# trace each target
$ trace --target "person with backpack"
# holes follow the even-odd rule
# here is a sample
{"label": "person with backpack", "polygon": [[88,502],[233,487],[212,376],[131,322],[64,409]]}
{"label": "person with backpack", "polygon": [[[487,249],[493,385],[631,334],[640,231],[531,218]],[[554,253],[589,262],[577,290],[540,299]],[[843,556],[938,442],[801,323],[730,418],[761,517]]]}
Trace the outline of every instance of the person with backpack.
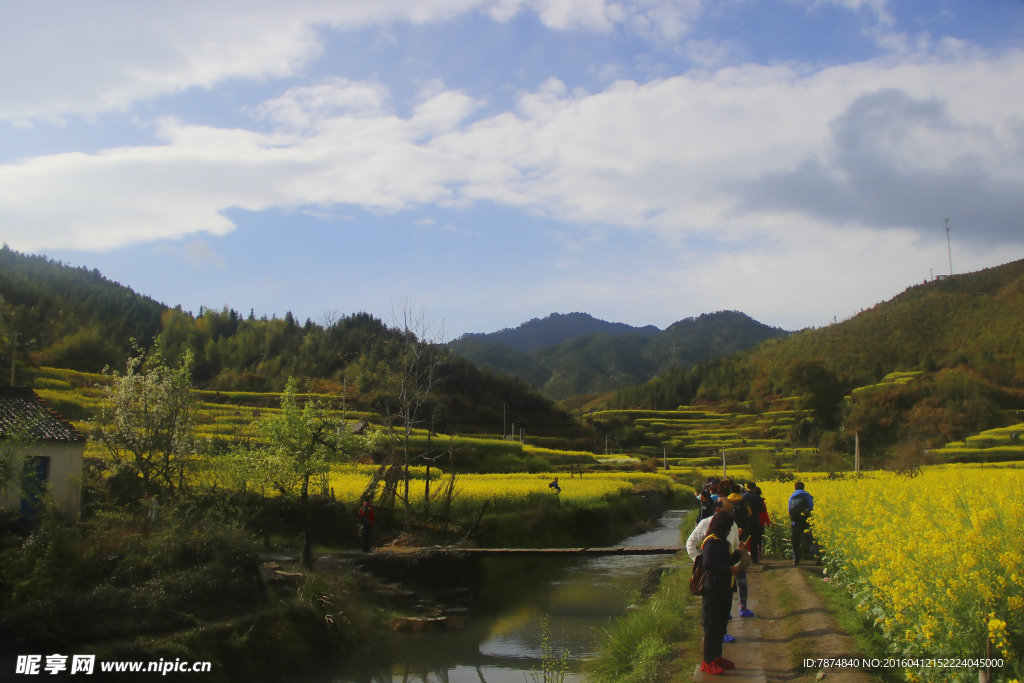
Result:
{"label": "person with backpack", "polygon": [[756,483],[751,481],[746,483],[746,491],[742,494],[742,498],[750,510],[750,515],[748,523],[749,533],[748,546],[753,564],[759,564],[759,549],[762,543],[763,536],[762,513],[766,512],[766,507],[764,501],[758,493]]}
{"label": "person with backpack", "polygon": [[805,489],[803,481],[796,481],[794,493],[790,497],[788,506],[791,519],[791,538],[793,553],[793,565],[800,565],[803,541],[807,541],[809,553],[815,557],[817,566],[821,564],[821,560],[817,556],[817,548],[809,524],[809,520],[814,507],[813,497]]}
{"label": "person with backpack", "polygon": [[[721,520],[721,513],[729,514],[731,519],[732,503],[723,495],[716,504],[716,514],[700,521],[688,538],[685,545],[687,553],[695,563],[702,555],[702,544],[710,532],[709,530],[713,520],[717,515]],[[731,553],[737,550],[739,545],[738,528],[734,521],[723,537],[728,542]],[[726,629],[722,635],[723,642],[730,643],[734,641],[735,637],[728,634]],[[702,609],[701,620],[702,626],[706,633],[707,627],[707,614]],[[727,612],[727,622],[729,617]]]}
{"label": "person with backpack", "polygon": [[[741,546],[741,553],[746,551],[746,545],[750,537],[750,528],[752,512],[747,502],[741,494],[742,488],[739,484],[729,483],[729,490],[728,499],[733,505],[733,517],[739,528],[739,538]],[[748,596],[748,585],[746,572],[742,571],[735,577],[738,588],[740,606],[739,613],[742,618],[751,618],[757,615],[747,608]]]}
{"label": "person with backpack", "polygon": [[735,664],[722,656],[722,645],[726,634],[728,618],[735,586],[735,577],[741,572],[737,564],[740,560],[740,553],[729,546],[728,537],[734,524],[732,516],[723,509],[711,518],[707,535],[701,543],[701,556],[704,573],[704,581],[702,595],[702,612],[704,617],[705,631],[701,671],[711,675],[720,675],[727,669],[735,669]]}
{"label": "person with backpack", "polygon": [[364,501],[358,512],[358,521],[361,527],[362,552],[371,552],[372,529],[374,520],[374,512],[372,502],[372,496],[367,495]]}

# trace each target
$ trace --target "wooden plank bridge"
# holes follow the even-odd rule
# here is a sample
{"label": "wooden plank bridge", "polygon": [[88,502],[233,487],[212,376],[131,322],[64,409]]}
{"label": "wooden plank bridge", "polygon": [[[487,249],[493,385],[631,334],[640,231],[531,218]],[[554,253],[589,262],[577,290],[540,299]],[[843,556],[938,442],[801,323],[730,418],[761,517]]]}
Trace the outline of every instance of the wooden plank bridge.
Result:
{"label": "wooden plank bridge", "polygon": [[446,549],[450,552],[456,552],[474,555],[554,556],[579,556],[628,555],[673,555],[681,550],[681,546],[617,546],[615,547],[557,548],[458,548]]}

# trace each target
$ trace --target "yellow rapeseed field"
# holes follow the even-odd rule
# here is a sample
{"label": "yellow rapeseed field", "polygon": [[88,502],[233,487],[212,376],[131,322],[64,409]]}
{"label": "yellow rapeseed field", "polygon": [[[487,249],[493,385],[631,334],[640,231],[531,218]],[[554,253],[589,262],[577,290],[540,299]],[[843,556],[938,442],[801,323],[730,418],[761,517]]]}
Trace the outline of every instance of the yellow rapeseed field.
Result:
{"label": "yellow rapeseed field", "polygon": [[[554,500],[556,493],[548,485],[557,475],[562,490],[558,497],[561,505],[568,507],[590,507],[631,492],[638,488],[674,489],[678,492],[692,494],[692,490],[678,485],[665,475],[641,473],[601,473],[587,474],[582,478],[568,478],[563,474],[525,474],[460,474],[456,480],[453,512],[457,515],[478,509],[484,500],[491,500],[490,509],[495,512],[509,512],[535,506],[546,500]],[[347,466],[332,469],[329,484],[339,500],[356,500],[370,480],[372,466]],[[411,468],[410,498],[413,506],[421,506],[425,492],[425,467]],[[432,498],[448,477],[434,469],[432,473]]]}
{"label": "yellow rapeseed field", "polygon": [[[1024,470],[954,467],[933,468],[913,479],[886,473],[867,473],[861,478],[836,479],[805,478],[806,490],[814,496],[813,532],[826,553],[826,570],[831,580],[849,589],[891,644],[892,654],[919,658],[985,656],[987,650],[1004,660],[1004,668],[992,671],[996,680],[1020,679],[1024,652]],[[766,482],[761,484],[773,520],[788,527],[787,501],[794,488],[792,482]],[[977,680],[977,669],[957,670],[919,666],[906,669],[908,679],[926,681]]]}

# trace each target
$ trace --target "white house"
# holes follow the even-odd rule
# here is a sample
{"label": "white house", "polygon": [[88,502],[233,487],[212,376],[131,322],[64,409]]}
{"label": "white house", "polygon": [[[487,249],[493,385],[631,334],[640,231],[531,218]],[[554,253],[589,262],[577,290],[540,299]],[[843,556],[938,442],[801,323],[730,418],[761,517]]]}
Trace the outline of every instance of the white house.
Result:
{"label": "white house", "polygon": [[[26,466],[34,468],[41,480],[47,484],[48,494],[60,511],[70,519],[78,520],[81,500],[81,479],[86,438],[66,420],[58,414],[29,387],[0,387],[0,439],[13,430],[27,428],[34,441]],[[23,501],[19,492],[0,489],[0,507],[20,507]]]}

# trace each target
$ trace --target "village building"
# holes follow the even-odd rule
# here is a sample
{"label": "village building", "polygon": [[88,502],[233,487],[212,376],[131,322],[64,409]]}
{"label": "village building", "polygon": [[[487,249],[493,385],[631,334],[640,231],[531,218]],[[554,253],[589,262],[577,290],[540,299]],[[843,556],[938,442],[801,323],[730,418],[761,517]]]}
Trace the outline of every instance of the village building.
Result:
{"label": "village building", "polygon": [[[44,484],[44,495],[48,495],[59,511],[69,519],[78,520],[81,502],[81,481],[86,438],[69,422],[58,414],[29,387],[0,387],[0,439],[10,434],[25,431],[31,440],[25,466],[37,475],[38,480]],[[0,488],[0,507],[27,510],[31,501],[25,499],[16,487],[8,487],[7,492]]]}

